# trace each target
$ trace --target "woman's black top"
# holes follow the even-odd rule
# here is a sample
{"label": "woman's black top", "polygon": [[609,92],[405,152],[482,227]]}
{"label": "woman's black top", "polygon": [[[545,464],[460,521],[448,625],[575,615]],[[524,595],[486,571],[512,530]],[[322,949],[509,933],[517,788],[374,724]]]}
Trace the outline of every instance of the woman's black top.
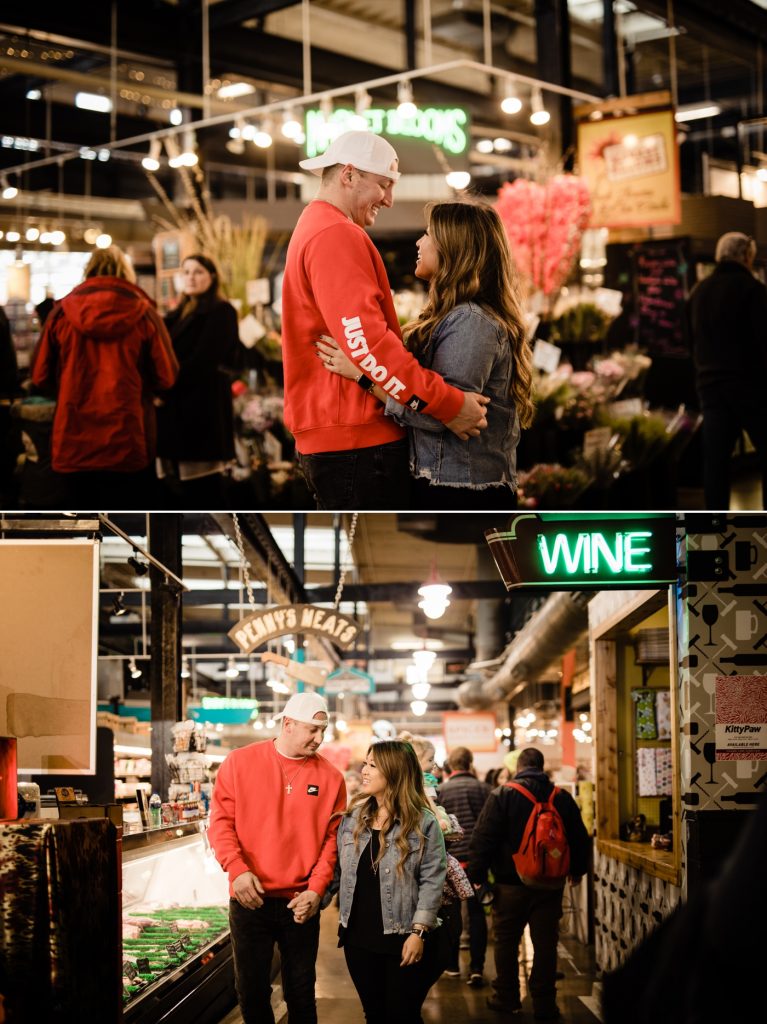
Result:
{"label": "woman's black top", "polygon": [[347,927],[339,926],[339,945],[349,944],[373,953],[381,953],[400,956],[406,936],[395,934],[384,935],[381,902],[379,873],[373,871],[373,864],[377,857],[380,846],[380,830],[371,830],[371,839],[359,860],[353,901]]}
{"label": "woman's black top", "polygon": [[165,318],[180,368],[176,383],[164,396],[163,404],[157,411],[158,435],[157,453],[161,457],[179,461],[225,461],[234,458],[234,430],[231,381],[238,359],[240,346],[236,311],[229,302],[221,301],[204,311],[196,311],[181,320],[178,310],[172,312]]}

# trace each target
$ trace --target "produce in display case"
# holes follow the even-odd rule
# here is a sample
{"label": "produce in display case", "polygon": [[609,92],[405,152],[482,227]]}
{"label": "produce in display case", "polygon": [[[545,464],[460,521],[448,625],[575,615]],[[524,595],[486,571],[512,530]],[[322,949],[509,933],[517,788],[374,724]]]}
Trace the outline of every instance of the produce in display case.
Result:
{"label": "produce in display case", "polygon": [[[226,1013],[233,999],[233,971],[228,926],[228,882],[207,840],[207,823],[197,822],[152,829],[123,838],[122,879],[122,954],[124,1021],[129,1022],[218,1020]],[[187,996],[194,991],[196,1008],[192,1014]],[[206,1006],[204,1018],[199,1016],[202,1005]]]}

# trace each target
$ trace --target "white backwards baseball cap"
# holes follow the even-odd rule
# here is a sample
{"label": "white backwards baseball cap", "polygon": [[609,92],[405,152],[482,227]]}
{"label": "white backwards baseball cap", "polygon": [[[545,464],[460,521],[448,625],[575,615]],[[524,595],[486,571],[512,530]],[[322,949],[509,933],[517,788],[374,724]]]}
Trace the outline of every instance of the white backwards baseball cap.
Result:
{"label": "white backwards baseball cap", "polygon": [[400,177],[398,170],[398,156],[392,145],[380,136],[367,131],[350,131],[342,134],[335,139],[324,153],[316,157],[300,161],[298,166],[320,176],[323,169],[338,164],[344,165],[349,164],[360,170],[385,176],[396,182]]}
{"label": "white backwards baseball cap", "polygon": [[307,724],[317,724],[318,720],[314,716],[320,713],[328,719],[328,705],[324,698],[317,693],[307,691],[291,695],[282,712],[274,716],[275,721],[286,717]]}

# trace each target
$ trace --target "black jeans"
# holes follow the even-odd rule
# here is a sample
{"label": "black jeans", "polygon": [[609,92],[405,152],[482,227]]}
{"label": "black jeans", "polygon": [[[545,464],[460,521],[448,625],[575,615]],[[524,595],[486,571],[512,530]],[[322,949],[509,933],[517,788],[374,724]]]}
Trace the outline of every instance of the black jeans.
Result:
{"label": "black jeans", "polygon": [[410,507],[411,478],[409,472],[408,441],[403,440],[386,444],[357,449],[298,456],[300,466],[310,489],[314,495],[318,510],[355,510],[401,509]]}
{"label": "black jeans", "polygon": [[[484,970],[488,934],[486,917],[483,906],[476,897],[465,901],[469,923],[470,974],[482,974]],[[442,909],[443,927],[447,928],[450,946],[449,957],[445,969],[451,971],[460,971],[460,941],[463,928],[462,911],[464,903],[457,901]]]}
{"label": "black jeans", "polygon": [[496,975],[493,986],[499,999],[511,1008],[520,1005],[518,949],[526,925],[529,925],[534,952],[533,967],[528,981],[535,1014],[552,1014],[556,1006],[556,978],[558,923],[562,913],[563,890],[532,889],[524,885],[512,885],[498,884],[495,889],[495,899],[493,903]]}
{"label": "black jeans", "polygon": [[439,928],[435,933],[426,936],[422,961],[400,968],[400,956],[370,952],[347,943],[343,947],[349,973],[360,998],[367,1024],[421,1024],[421,1008],[429,990],[441,973],[442,969]]}
{"label": "black jeans", "polygon": [[746,430],[757,453],[762,480],[762,507],[767,509],[767,421],[764,416],[763,401],[752,398],[745,394],[724,394],[706,397],[702,402],[703,423],[702,434],[704,465],[703,469],[705,505],[708,510],[728,510],[730,506],[730,472],[732,452],[742,429]]}
{"label": "black jeans", "polygon": [[238,1000],[244,1024],[275,1024],[270,1000],[272,988],[270,974],[275,941],[280,950],[283,993],[287,1004],[290,1024],[316,1024],[315,975],[319,940],[320,918],[318,913],[303,924],[296,924],[284,898],[266,898],[262,907],[255,910],[246,909],[235,900],[230,900],[229,916]]}

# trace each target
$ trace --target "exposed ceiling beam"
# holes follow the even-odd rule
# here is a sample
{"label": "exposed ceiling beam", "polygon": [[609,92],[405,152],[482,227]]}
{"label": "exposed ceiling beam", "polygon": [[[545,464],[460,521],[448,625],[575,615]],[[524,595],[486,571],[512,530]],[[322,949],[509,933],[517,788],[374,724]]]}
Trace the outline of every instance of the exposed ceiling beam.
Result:
{"label": "exposed ceiling beam", "polygon": [[211,30],[235,24],[241,24],[246,21],[256,19],[261,19],[279,10],[295,5],[301,0],[225,0],[225,2],[220,2],[210,9],[209,20]]}

